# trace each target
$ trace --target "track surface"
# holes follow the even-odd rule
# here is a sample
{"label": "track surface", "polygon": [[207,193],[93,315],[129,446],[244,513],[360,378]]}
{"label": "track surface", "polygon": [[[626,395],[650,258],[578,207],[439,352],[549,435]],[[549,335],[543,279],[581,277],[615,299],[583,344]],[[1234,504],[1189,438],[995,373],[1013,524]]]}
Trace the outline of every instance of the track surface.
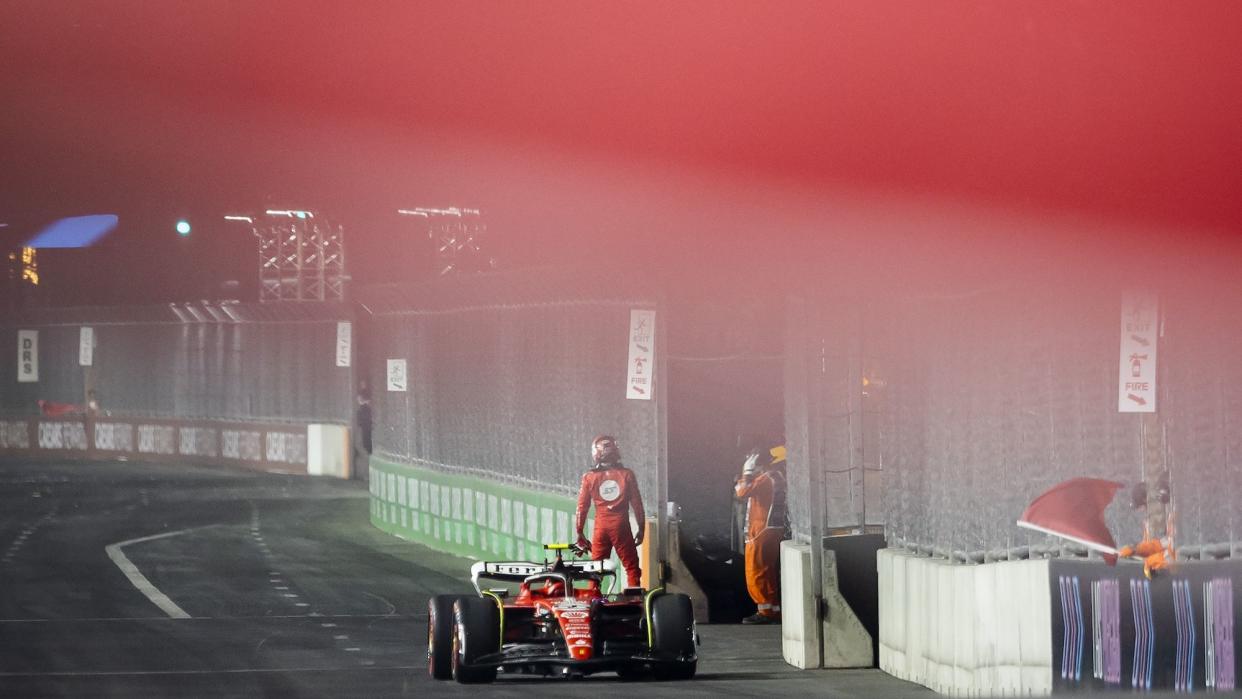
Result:
{"label": "track surface", "polygon": [[597,696],[601,693],[641,691],[644,696],[811,694],[841,696],[930,696],[930,692],[875,671],[797,671],[781,662],[778,628],[704,625],[699,678],[690,682],[619,686],[614,675],[599,675],[579,682],[507,677],[484,689],[428,680],[424,667],[426,600],[431,594],[470,591],[466,573],[469,562],[390,537],[369,526],[366,488],[356,483],[183,466],[0,462],[0,696],[182,697],[253,696],[339,697],[430,696]]}

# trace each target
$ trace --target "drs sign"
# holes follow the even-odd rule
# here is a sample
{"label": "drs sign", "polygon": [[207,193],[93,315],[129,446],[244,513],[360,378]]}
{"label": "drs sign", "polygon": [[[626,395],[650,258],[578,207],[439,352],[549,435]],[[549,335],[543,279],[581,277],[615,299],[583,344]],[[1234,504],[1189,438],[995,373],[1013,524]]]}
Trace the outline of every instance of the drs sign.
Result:
{"label": "drs sign", "polygon": [[17,336],[18,340],[18,353],[17,382],[22,383],[31,383],[39,381],[38,353],[38,330],[18,330]]}

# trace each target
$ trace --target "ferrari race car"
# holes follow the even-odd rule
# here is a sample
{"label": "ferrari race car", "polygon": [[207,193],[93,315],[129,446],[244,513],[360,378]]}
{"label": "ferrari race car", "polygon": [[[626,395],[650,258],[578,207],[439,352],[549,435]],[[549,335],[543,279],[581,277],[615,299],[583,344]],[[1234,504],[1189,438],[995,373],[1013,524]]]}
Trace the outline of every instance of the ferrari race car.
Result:
{"label": "ferrari race car", "polygon": [[[615,594],[611,591],[617,580],[614,561],[565,560],[563,552],[568,551],[575,557],[586,552],[566,544],[549,544],[543,548],[556,554],[551,562],[476,562],[472,567],[472,581],[479,595],[438,595],[429,600],[427,666],[431,678],[469,683],[493,682],[499,672],[580,677],[593,673],[613,671],[624,679],[686,680],[695,676],[698,639],[689,596],[631,587]],[[480,580],[508,583],[507,587],[481,588]]]}

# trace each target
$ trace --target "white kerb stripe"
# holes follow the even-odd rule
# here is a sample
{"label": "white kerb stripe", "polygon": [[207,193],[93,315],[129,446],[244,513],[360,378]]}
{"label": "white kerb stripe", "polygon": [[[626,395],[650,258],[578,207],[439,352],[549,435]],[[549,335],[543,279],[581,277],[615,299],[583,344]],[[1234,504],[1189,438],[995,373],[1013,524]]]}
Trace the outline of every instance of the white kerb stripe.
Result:
{"label": "white kerb stripe", "polygon": [[181,530],[128,540],[107,545],[105,551],[109,557],[136,588],[159,608],[172,618],[192,618],[188,614],[151,583],[125,555],[122,550],[126,546],[133,544],[180,535],[190,532],[214,527],[220,525],[208,525],[208,526]]}

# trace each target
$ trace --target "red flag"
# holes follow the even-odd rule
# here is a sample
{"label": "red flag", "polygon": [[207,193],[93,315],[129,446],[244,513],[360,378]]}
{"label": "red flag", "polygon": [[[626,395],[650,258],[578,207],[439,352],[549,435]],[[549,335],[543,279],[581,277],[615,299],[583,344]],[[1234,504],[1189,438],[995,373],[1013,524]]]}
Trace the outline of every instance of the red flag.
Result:
{"label": "red flag", "polygon": [[1118,490],[1123,487],[1123,483],[1093,478],[1075,478],[1056,485],[1033,500],[1017,522],[1019,526],[1064,538],[1104,553],[1113,563],[1117,554],[1116,543],[1104,520],[1104,512]]}

